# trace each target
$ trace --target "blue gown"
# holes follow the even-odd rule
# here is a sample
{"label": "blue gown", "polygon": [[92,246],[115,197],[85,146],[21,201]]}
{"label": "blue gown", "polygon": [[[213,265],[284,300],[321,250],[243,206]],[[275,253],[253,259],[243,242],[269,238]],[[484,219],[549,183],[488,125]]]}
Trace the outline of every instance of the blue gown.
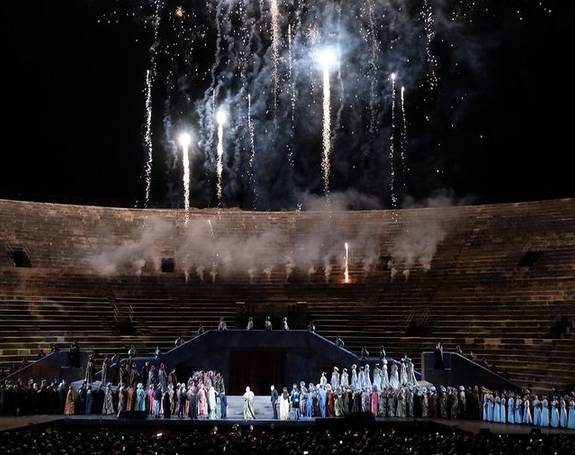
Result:
{"label": "blue gown", "polygon": [[567,424],[567,428],[571,429],[575,429],[575,404],[572,400],[569,405],[568,414]]}
{"label": "blue gown", "polygon": [[506,402],[505,398],[503,398],[501,399],[500,410],[500,423],[506,424],[504,423],[508,422],[506,420]]}
{"label": "blue gown", "polygon": [[551,404],[551,427],[558,428],[559,426],[559,412],[557,406],[557,401],[553,401]]}
{"label": "blue gown", "polygon": [[313,395],[311,391],[308,391],[306,397],[306,417],[313,417]]}
{"label": "blue gown", "polygon": [[534,410],[533,417],[533,425],[538,426],[542,425],[541,424],[541,410],[540,406],[541,404],[540,400],[534,398],[533,403]]}
{"label": "blue gown", "polygon": [[325,389],[321,388],[320,389],[318,393],[318,405],[320,410],[320,414],[322,418],[326,417],[326,393]]}
{"label": "blue gown", "polygon": [[546,400],[542,400],[541,419],[541,423],[539,424],[543,427],[548,427],[549,425],[549,412],[548,401]]}
{"label": "blue gown", "polygon": [[514,416],[514,400],[513,398],[509,398],[507,404],[508,409],[507,410],[507,417],[508,423],[513,424],[515,423]]}
{"label": "blue gown", "polygon": [[515,402],[515,417],[514,415],[515,424],[522,424],[522,414],[521,410],[522,400],[520,399],[516,399]]}
{"label": "blue gown", "polygon": [[498,396],[495,400],[494,407],[493,418],[493,422],[498,423],[500,423],[500,400]]}
{"label": "blue gown", "polygon": [[488,400],[487,415],[487,420],[491,422],[493,422],[494,412],[494,403],[491,398]]}
{"label": "blue gown", "polygon": [[487,421],[488,419],[488,399],[486,395],[485,395],[483,399],[483,421]]}
{"label": "blue gown", "polygon": [[146,411],[146,393],[143,388],[141,388],[137,390],[136,395],[136,400],[135,411]]}

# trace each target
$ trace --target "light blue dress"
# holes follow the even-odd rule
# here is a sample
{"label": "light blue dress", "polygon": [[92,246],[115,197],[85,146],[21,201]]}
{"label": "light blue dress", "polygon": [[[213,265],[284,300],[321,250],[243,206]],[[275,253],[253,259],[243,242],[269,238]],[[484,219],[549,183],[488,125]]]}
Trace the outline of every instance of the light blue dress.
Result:
{"label": "light blue dress", "polygon": [[566,404],[565,402],[562,398],[559,402],[560,423],[560,427],[563,428],[567,428],[567,417],[568,417],[567,413]]}
{"label": "light blue dress", "polygon": [[493,416],[493,422],[498,423],[500,423],[500,404],[501,406],[500,398],[496,396],[495,400]]}
{"label": "light blue dress", "polygon": [[508,423],[513,424],[515,423],[514,416],[514,398],[510,397],[507,402],[507,417]]}
{"label": "light blue dress", "polygon": [[500,423],[506,424],[506,400],[505,398],[501,398],[500,411]]}
{"label": "light blue dress", "polygon": [[554,399],[551,403],[551,427],[558,428],[559,426],[559,417],[558,402]]}
{"label": "light blue dress", "polygon": [[548,427],[549,425],[549,412],[548,401],[544,398],[541,403],[542,406],[541,411],[541,417],[540,426],[544,427]]}
{"label": "light blue dress", "polygon": [[515,417],[514,415],[515,424],[521,424],[523,423],[522,418],[521,405],[522,407],[522,400],[518,397],[515,401]]}
{"label": "light blue dress", "polygon": [[483,397],[483,421],[487,421],[488,419],[488,396],[486,393]]}
{"label": "light blue dress", "polygon": [[138,411],[146,411],[146,393],[143,388],[138,388],[136,392],[136,399],[135,410]]}
{"label": "light blue dress", "polygon": [[494,414],[494,406],[493,397],[491,396],[489,396],[488,401],[487,416],[487,420],[491,422],[493,422]]}
{"label": "light blue dress", "polygon": [[533,423],[536,427],[541,425],[541,403],[539,399],[534,399],[533,402],[534,411],[533,416]]}
{"label": "light blue dress", "polygon": [[313,417],[313,394],[311,390],[311,389],[307,391],[306,398],[306,417]]}
{"label": "light blue dress", "polygon": [[529,400],[524,400],[523,422],[525,424],[531,425],[533,422],[532,416],[530,408],[530,404]]}
{"label": "light blue dress", "polygon": [[567,428],[575,430],[575,401],[570,401],[569,405],[568,414]]}

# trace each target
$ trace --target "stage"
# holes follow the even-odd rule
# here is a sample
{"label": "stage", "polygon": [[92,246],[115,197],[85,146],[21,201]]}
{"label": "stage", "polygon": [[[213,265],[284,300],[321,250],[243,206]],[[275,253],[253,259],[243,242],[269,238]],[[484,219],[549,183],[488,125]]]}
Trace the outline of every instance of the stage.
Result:
{"label": "stage", "polygon": [[372,418],[363,414],[351,417],[333,418],[304,418],[286,421],[274,420],[269,396],[257,396],[255,400],[256,420],[243,420],[243,396],[228,396],[228,414],[226,419],[209,420],[204,418],[195,420],[175,417],[169,419],[148,417],[143,419],[125,419],[114,416],[86,415],[71,416],[55,415],[43,415],[16,417],[0,417],[0,431],[16,430],[39,426],[44,427],[55,425],[78,429],[108,429],[128,431],[184,431],[191,428],[230,427],[234,425],[275,428],[303,428],[354,427],[398,428],[407,431],[449,431],[453,430],[476,434],[485,429],[496,434],[528,434],[534,429],[546,434],[565,434],[575,437],[575,431],[566,429],[542,428],[524,425],[510,425],[471,420],[455,420],[412,418]]}

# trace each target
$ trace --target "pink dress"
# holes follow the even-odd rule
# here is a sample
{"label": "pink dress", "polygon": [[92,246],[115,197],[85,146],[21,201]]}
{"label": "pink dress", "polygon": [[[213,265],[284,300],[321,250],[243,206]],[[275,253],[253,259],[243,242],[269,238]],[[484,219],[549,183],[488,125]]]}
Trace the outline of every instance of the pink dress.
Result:
{"label": "pink dress", "polygon": [[379,400],[378,393],[374,391],[373,391],[371,395],[370,406],[370,410],[373,415],[373,416],[377,417],[378,413],[378,408]]}
{"label": "pink dress", "polygon": [[204,389],[202,385],[199,389],[198,394],[198,415],[203,416],[207,415],[207,401],[205,389]]}

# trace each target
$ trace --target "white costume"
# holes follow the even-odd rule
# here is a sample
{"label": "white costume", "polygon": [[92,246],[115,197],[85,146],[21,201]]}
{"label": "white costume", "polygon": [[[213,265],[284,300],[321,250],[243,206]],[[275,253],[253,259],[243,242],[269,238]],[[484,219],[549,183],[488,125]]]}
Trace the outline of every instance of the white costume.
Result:
{"label": "white costume", "polygon": [[255,419],[254,400],[255,396],[253,392],[251,392],[250,388],[246,386],[246,391],[243,396],[244,398],[244,409],[243,413],[244,419]]}

